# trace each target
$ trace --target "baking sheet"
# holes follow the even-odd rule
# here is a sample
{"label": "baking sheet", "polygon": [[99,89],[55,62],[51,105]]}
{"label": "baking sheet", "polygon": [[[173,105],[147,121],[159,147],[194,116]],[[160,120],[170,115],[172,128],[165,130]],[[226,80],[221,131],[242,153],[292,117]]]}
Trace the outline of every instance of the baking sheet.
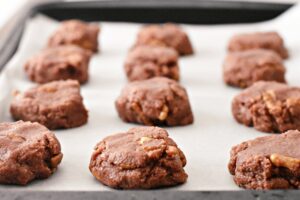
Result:
{"label": "baking sheet", "polygon": [[[187,183],[177,187],[168,188],[163,190],[239,190],[232,180],[232,178],[227,169],[230,148],[240,142],[260,136],[267,135],[253,129],[237,124],[231,114],[231,99],[242,90],[226,87],[222,80],[222,63],[226,53],[227,42],[232,35],[241,32],[275,30],[282,34],[290,53],[290,59],[285,62],[287,70],[287,79],[290,85],[300,85],[300,55],[300,29],[299,25],[300,15],[300,4],[290,10],[279,18],[268,22],[244,25],[222,25],[200,26],[183,25],[183,28],[187,31],[195,50],[195,55],[180,58],[181,84],[187,88],[195,118],[194,124],[182,127],[167,128],[170,135],[184,152],[187,158],[187,165],[185,169],[189,176]],[[96,181],[89,171],[88,167],[93,148],[98,141],[111,134],[125,131],[137,125],[124,123],[119,119],[114,106],[114,102],[127,81],[123,69],[123,63],[129,49],[133,44],[141,24],[119,23],[103,23],[100,36],[101,52],[93,57],[89,69],[90,81],[81,87],[81,91],[84,98],[84,102],[89,112],[89,120],[88,124],[78,128],[54,131],[61,143],[64,157],[56,173],[46,180],[35,181],[25,187],[17,186],[0,186],[0,190],[11,190],[9,189],[48,191],[91,191],[112,190]],[[48,37],[59,26],[57,22],[43,16],[39,15],[28,22],[18,51],[0,75],[0,122],[12,120],[9,113],[9,107],[12,91],[16,89],[23,91],[35,85],[27,79],[23,70],[23,65],[27,58],[45,47]]]}

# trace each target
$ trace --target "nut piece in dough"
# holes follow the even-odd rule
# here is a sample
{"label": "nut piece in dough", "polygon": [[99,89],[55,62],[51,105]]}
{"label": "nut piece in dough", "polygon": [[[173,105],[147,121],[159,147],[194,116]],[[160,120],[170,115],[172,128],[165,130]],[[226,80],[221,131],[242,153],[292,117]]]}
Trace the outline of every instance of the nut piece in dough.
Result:
{"label": "nut piece in dough", "polygon": [[291,170],[292,171],[296,171],[300,169],[300,159],[290,157],[281,155],[274,153],[276,154],[271,154],[270,159],[272,163],[273,164],[278,167],[285,167]]}

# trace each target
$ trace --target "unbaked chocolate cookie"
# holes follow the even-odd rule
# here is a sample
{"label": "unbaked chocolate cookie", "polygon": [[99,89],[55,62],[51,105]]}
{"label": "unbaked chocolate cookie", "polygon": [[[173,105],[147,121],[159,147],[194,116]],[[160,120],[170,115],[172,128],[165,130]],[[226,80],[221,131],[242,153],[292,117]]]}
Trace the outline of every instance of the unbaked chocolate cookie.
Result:
{"label": "unbaked chocolate cookie", "polygon": [[300,132],[296,130],[291,130],[280,135],[275,135],[256,138],[256,139],[244,142],[232,148],[231,152],[230,161],[228,167],[231,174],[234,175],[234,182],[241,187],[249,189],[300,189]]}
{"label": "unbaked chocolate cookie", "polygon": [[252,49],[239,52],[233,52],[229,53],[225,60],[223,67],[223,78],[226,84],[237,87],[243,88],[248,87],[254,83],[261,80],[270,81],[285,82],[285,68],[282,61],[281,57],[277,54],[271,50],[259,49]]}
{"label": "unbaked chocolate cookie", "polygon": [[188,55],[193,54],[193,48],[191,44],[187,34],[182,30],[180,26],[170,23],[165,23],[167,24],[156,25],[152,25],[144,26],[140,31],[138,34],[136,45],[146,45],[165,46],[173,48],[177,51],[179,55]]}
{"label": "unbaked chocolate cookie", "polygon": [[129,81],[139,80],[143,80],[158,76],[168,77],[175,80],[179,80],[179,74],[178,57],[177,53],[174,49],[166,47],[154,46],[138,46],[129,52],[124,66],[127,77]]}
{"label": "unbaked chocolate cookie", "polygon": [[50,82],[56,80],[65,80],[70,79],[77,80],[81,83],[85,83],[88,79],[88,68],[91,55],[90,51],[83,49],[74,45],[66,45],[45,49],[39,53],[30,58],[25,64],[24,68],[29,78],[33,81],[39,83],[45,83]]}
{"label": "unbaked chocolate cookie", "polygon": [[47,178],[56,171],[57,168],[62,159],[63,155],[61,152],[60,144],[54,134],[45,127],[37,123],[19,121],[12,123],[0,123],[0,184],[15,184],[24,185],[35,179],[42,179]]}
{"label": "unbaked chocolate cookie", "polygon": [[83,104],[83,99],[80,93],[80,86],[78,82],[73,80],[68,80],[66,81],[56,81],[41,85],[30,89],[23,93],[24,94],[17,92],[15,95],[13,100],[11,104],[10,111],[12,115],[15,120],[21,120],[34,122],[38,122],[44,125],[50,129],[68,128],[77,127],[87,123],[88,117],[88,112]]}
{"label": "unbaked chocolate cookie", "polygon": [[234,98],[232,104],[232,111],[235,118],[238,122],[243,124],[247,126],[254,126],[257,130],[265,132],[283,132],[289,130],[297,129],[300,130],[300,88],[296,87],[291,87],[285,84],[274,82],[267,82],[262,81],[255,83],[250,87],[246,89]]}
{"label": "unbaked chocolate cookie", "polygon": [[67,20],[62,22],[58,29],[52,34],[48,42],[48,46],[50,47],[64,45],[68,44],[72,44],[80,46],[82,48],[87,49],[91,51],[96,52],[98,51],[98,34],[100,30],[98,25],[93,23],[88,23],[78,20]]}
{"label": "unbaked chocolate cookie", "polygon": [[239,34],[232,37],[229,43],[228,48],[229,51],[241,51],[249,49],[255,49],[259,48],[272,50],[277,53],[283,58],[288,58],[288,52],[284,45],[284,42],[281,36],[276,32],[257,32],[253,33]]}
{"label": "unbaked chocolate cookie", "polygon": [[163,77],[156,77],[147,80],[131,82],[126,86],[123,89],[115,104],[120,117],[123,121],[143,124],[148,125],[157,125],[168,126],[187,125],[193,123],[193,116],[186,90],[176,81]]}
{"label": "unbaked chocolate cookie", "polygon": [[99,143],[96,146],[91,159],[89,168],[94,177],[104,184],[113,188],[126,189],[146,189],[163,187],[177,185],[186,182],[188,176],[185,172],[183,168],[186,164],[186,159],[182,151],[178,148],[176,144],[168,135],[167,131],[161,128],[155,127],[140,127],[138,128],[133,128],[126,132],[113,135],[105,138]]}

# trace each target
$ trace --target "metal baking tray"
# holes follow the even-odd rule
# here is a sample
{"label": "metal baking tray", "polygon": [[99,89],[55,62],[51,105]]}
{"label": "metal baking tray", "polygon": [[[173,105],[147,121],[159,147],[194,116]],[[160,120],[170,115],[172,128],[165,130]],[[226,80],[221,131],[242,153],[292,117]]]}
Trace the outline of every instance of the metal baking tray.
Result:
{"label": "metal baking tray", "polygon": [[[16,52],[27,19],[40,13],[55,19],[60,20],[76,18],[88,21],[97,21],[130,22],[150,23],[173,22],[191,24],[221,24],[244,23],[259,22],[271,19],[279,15],[292,6],[292,4],[259,3],[239,2],[209,1],[190,0],[174,1],[170,0],[166,1],[152,0],[145,1],[131,0],[124,0],[114,1],[54,1],[32,2],[25,6],[0,32],[0,71]],[[300,193],[296,190],[280,191],[252,191],[248,190],[232,191],[179,191],[173,190],[127,191],[120,191],[116,190],[103,192],[67,191],[56,191],[42,192],[38,191],[6,190],[0,187],[0,199],[67,199],[129,199],[297,199]]]}

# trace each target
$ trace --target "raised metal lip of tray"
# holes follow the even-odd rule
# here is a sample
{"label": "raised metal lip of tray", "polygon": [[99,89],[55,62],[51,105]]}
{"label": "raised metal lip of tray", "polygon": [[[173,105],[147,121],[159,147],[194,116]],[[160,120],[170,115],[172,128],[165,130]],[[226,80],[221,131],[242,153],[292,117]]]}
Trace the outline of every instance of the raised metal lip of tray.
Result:
{"label": "raised metal lip of tray", "polygon": [[[292,6],[292,4],[260,3],[255,2],[217,1],[184,0],[180,1],[169,0],[165,1],[153,0],[144,1],[134,0],[85,1],[59,1],[47,0],[49,1],[37,2],[26,6],[23,11],[19,14],[12,27],[8,32],[7,37],[3,38],[0,44],[0,71],[14,54],[18,46],[27,19],[37,14],[42,13],[55,19],[60,20],[71,18],[76,18],[88,21],[119,21],[134,22],[155,23],[172,21],[172,22],[196,24],[220,24],[257,22],[271,19],[279,15]],[[118,190],[101,192],[65,191],[26,191],[2,190],[0,185],[0,200],[13,199],[58,199],[73,200],[86,198],[91,199],[170,199],[248,199],[299,199],[300,190],[283,190],[261,191],[242,190],[240,191],[218,191],[214,192],[202,191],[194,191],[190,192],[178,191],[167,191],[159,190],[139,191],[135,190],[123,191]]]}

